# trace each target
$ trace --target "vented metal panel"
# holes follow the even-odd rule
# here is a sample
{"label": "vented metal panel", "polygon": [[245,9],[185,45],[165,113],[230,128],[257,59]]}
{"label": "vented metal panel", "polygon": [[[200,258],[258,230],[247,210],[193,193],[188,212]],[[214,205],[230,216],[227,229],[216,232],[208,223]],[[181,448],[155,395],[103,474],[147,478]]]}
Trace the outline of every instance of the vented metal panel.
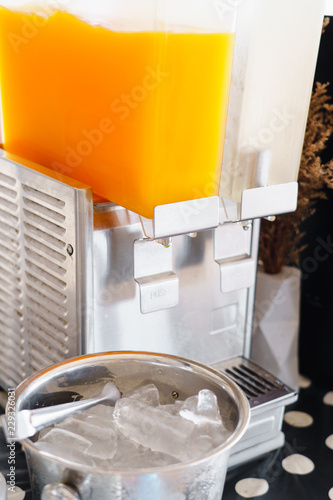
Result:
{"label": "vented metal panel", "polygon": [[23,282],[20,270],[20,245],[18,181],[12,176],[0,172],[0,333],[0,368],[6,378],[7,384],[12,386],[26,376],[24,334],[23,329]]}
{"label": "vented metal panel", "polygon": [[24,195],[22,199],[23,213],[23,238],[24,242],[27,318],[28,347],[30,362],[30,368],[33,372],[46,364],[51,364],[64,360],[69,352],[68,339],[68,315],[69,311],[68,276],[67,262],[69,256],[66,250],[66,201],[58,199],[23,184],[22,186]]}
{"label": "vented metal panel", "polygon": [[89,287],[89,266],[87,262],[89,239],[92,229],[92,208],[91,193],[88,188],[72,186],[58,180],[53,172],[49,176],[39,172],[37,166],[31,168],[0,157],[0,364],[0,383],[4,386],[15,386],[25,377],[45,367],[81,353],[81,336],[85,326],[85,305]]}
{"label": "vented metal panel", "polygon": [[257,407],[269,403],[271,403],[275,400],[281,400],[288,399],[295,396],[296,392],[271,374],[254,363],[244,358],[237,358],[213,367],[225,373],[241,387],[248,399],[251,408]]}

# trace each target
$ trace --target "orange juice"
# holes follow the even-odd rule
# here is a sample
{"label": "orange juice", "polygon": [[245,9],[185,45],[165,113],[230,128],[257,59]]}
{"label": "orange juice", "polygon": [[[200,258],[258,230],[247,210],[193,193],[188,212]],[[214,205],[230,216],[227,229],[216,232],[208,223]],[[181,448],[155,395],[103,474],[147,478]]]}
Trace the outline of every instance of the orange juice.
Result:
{"label": "orange juice", "polygon": [[218,194],[233,53],[234,33],[183,32],[179,29],[167,31],[115,31],[103,26],[94,26],[66,12],[56,11],[46,18],[33,14],[9,10],[2,7],[0,11],[0,78],[4,135],[4,148],[8,151],[66,174],[91,186],[95,193],[146,217],[153,218],[154,206]]}

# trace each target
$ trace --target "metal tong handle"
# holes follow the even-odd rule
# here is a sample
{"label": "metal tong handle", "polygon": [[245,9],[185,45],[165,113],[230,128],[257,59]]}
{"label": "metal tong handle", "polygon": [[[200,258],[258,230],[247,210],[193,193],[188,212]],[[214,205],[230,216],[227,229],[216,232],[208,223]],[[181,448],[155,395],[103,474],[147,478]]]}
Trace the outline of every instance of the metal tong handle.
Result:
{"label": "metal tong handle", "polygon": [[19,441],[30,437],[43,428],[58,422],[69,416],[73,415],[98,404],[107,401],[109,405],[114,405],[121,396],[120,390],[111,382],[104,386],[101,396],[89,399],[40,408],[29,410],[21,410],[16,413],[16,422],[15,435],[9,439],[12,441]]}

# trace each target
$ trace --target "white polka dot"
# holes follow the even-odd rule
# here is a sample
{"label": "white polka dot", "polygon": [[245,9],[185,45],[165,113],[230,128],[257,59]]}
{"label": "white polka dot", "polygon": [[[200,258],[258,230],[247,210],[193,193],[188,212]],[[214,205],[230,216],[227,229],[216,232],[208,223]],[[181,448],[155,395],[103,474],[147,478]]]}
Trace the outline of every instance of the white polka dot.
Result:
{"label": "white polka dot", "polygon": [[7,490],[7,500],[23,500],[25,497],[25,492],[20,488],[16,486],[15,488],[15,492],[14,492]]}
{"label": "white polka dot", "polygon": [[333,489],[332,487],[329,491],[328,495],[330,499],[331,500],[333,500]]}
{"label": "white polka dot", "polygon": [[238,481],[235,487],[236,492],[241,496],[245,498],[250,498],[259,496],[263,495],[267,493],[269,489],[269,485],[267,481],[263,479],[252,478],[249,478]]}
{"label": "white polka dot", "polygon": [[331,391],[329,392],[325,395],[323,399],[323,403],[327,405],[333,406],[333,391]]}
{"label": "white polka dot", "polygon": [[311,473],[315,467],[313,461],[308,458],[302,455],[298,454],[294,454],[289,456],[282,461],[282,465],[284,469],[288,472],[292,474],[296,474],[303,475]]}
{"label": "white polka dot", "polygon": [[299,377],[299,387],[302,389],[306,389],[310,387],[312,383],[310,379],[307,377],[300,374]]}
{"label": "white polka dot", "polygon": [[310,415],[304,412],[296,411],[290,411],[285,413],[284,420],[286,422],[290,425],[294,427],[307,427],[313,424],[313,417]]}
{"label": "white polka dot", "polygon": [[333,434],[329,436],[328,436],[326,440],[325,441],[326,446],[331,449],[333,450]]}

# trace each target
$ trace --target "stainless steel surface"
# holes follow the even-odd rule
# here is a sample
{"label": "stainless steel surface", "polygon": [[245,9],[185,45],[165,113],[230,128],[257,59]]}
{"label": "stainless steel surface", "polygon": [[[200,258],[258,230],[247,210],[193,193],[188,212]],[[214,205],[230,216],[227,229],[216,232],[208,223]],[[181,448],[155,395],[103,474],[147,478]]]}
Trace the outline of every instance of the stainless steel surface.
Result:
{"label": "stainless steel surface", "polygon": [[247,230],[252,228],[252,221],[249,225],[244,227],[241,223],[227,224],[220,225],[215,231],[214,236],[214,257],[217,262],[223,260],[239,257],[240,258],[251,255],[252,245],[252,231]]}
{"label": "stainless steel surface", "polygon": [[271,216],[295,211],[297,206],[298,186],[298,182],[290,182],[290,183],[247,189],[242,192],[242,196],[240,204],[225,198],[221,199],[223,208],[220,214],[220,221],[236,221],[254,219],[254,218]]}
{"label": "stainless steel surface", "polygon": [[90,244],[92,236],[92,193],[88,187],[41,167],[10,155],[0,150],[0,367],[0,382],[3,387],[12,387],[18,384],[23,378],[47,365],[53,364],[81,352],[81,339],[90,333],[86,312],[92,303],[87,303],[86,290],[92,280],[91,249]]}
{"label": "stainless steel surface", "polygon": [[282,403],[279,407],[271,408],[267,407],[266,409],[258,407],[255,411],[251,410],[251,417],[249,426],[241,441],[235,447],[232,451],[232,454],[238,455],[242,452],[245,452],[253,447],[263,443],[268,443],[275,440],[280,436],[284,412],[284,406]]}
{"label": "stainless steel surface", "polygon": [[[10,302],[3,300],[0,341],[5,347],[6,364],[0,367],[1,385],[14,385],[24,378],[24,374],[32,372],[75,354],[123,350],[153,351],[183,356],[209,364],[222,363],[240,356],[250,357],[255,287],[254,278],[256,267],[260,221],[256,220],[233,223],[225,221],[216,228],[154,240],[145,239],[139,216],[111,203],[93,204],[90,190],[46,169],[21,160],[7,160],[4,164],[12,184],[29,186],[29,198],[19,190],[16,196],[17,244],[12,236],[10,241],[18,247],[22,237],[19,228],[34,227],[34,234],[30,236],[39,244],[32,261],[31,253],[27,256],[31,239],[22,244],[23,252],[16,251],[18,261],[23,267],[12,267],[10,277],[4,279],[6,284],[14,280],[19,284],[24,293],[15,295],[24,314],[18,323],[22,344],[13,343],[10,337],[17,308]],[[50,203],[56,192],[64,207],[63,213],[66,218],[65,235],[62,241],[65,291],[68,311],[64,319],[67,323],[52,324],[53,311],[44,304],[49,297],[56,302],[52,290],[57,291],[57,276],[54,271],[53,240],[59,240],[57,227],[41,225],[38,212],[34,223],[26,221],[25,204],[32,194],[41,196],[46,209],[52,209]],[[31,285],[25,293],[25,268],[31,262],[34,266],[34,273],[29,267],[29,274],[38,280],[34,285],[36,296],[34,309],[30,301]],[[22,372],[14,378],[9,379],[17,354],[18,345],[23,345]],[[270,446],[277,442],[277,436],[264,440],[273,433],[263,432],[262,448]],[[59,357],[57,347],[64,334],[67,343],[65,352]],[[30,363],[30,346],[34,347],[32,355],[39,349],[38,362]],[[1,201],[10,202],[6,188],[0,191]],[[8,262],[10,245],[6,241],[3,256]],[[0,226],[1,243],[7,234],[2,227],[9,227],[7,222],[5,226]],[[260,418],[264,422],[266,417],[258,413],[256,426],[260,429]],[[51,263],[48,268],[44,267],[45,258]],[[46,210],[43,216],[47,223],[49,214]],[[245,457],[250,449],[244,447]],[[237,457],[243,456],[241,449]]]}
{"label": "stainless steel surface", "polygon": [[[14,386],[27,375],[53,363],[77,354],[110,350],[134,349],[164,352],[189,357],[209,364],[249,353],[254,294],[254,287],[221,293],[221,269],[216,260],[239,256],[239,267],[236,262],[232,269],[236,273],[243,263],[239,251],[256,262],[259,222],[250,223],[248,232],[236,224],[225,223],[217,228],[198,232],[195,238],[182,235],[173,237],[170,249],[150,240],[144,241],[139,216],[113,204],[93,205],[90,190],[54,172],[22,160],[2,160],[2,200],[16,199],[14,230],[7,222],[0,231],[1,239],[4,243],[3,262],[10,264],[12,247],[17,261],[5,267],[0,282],[1,343],[3,350],[0,378],[3,386]],[[51,221],[52,202],[60,204],[59,217],[64,218],[63,227]],[[26,205],[37,197],[41,213],[27,215]],[[10,195],[4,185],[4,176],[20,189]],[[249,274],[238,271],[238,276],[249,283],[253,282],[252,265]],[[9,283],[16,283],[12,293],[6,293]],[[158,249],[157,258],[151,259],[153,253],[145,249]],[[144,250],[143,260],[137,256],[141,245]],[[91,225],[94,207],[94,231]],[[22,179],[27,190],[22,192]]]}
{"label": "stainless steel surface", "polygon": [[[142,241],[141,225],[124,209],[111,208],[111,212],[95,212],[94,248],[94,336],[87,340],[86,352],[131,349],[163,352],[183,356],[209,364],[247,354],[250,342],[254,295],[253,268],[250,269],[250,279],[245,272],[242,277],[251,287],[225,293],[221,292],[221,269],[215,258],[218,252],[218,257],[230,256],[235,250],[233,235],[238,233],[238,241],[244,240],[242,247],[255,263],[257,256],[259,220],[251,223],[247,232],[240,226],[225,224],[214,230],[200,231],[194,239],[184,235],[172,237],[172,247],[166,249],[156,242]],[[179,302],[175,307],[142,314],[142,286],[132,278],[137,274],[152,273],[152,297],[147,288],[148,300],[156,304],[161,298],[162,302],[169,296],[162,284],[160,290],[154,281],[154,273],[163,272],[168,270],[176,275],[179,281]],[[235,273],[242,264],[241,259],[234,266]],[[158,259],[151,258],[156,250]],[[166,275],[169,280],[175,279],[173,275]],[[223,240],[225,249],[222,253]],[[162,297],[158,296],[159,289]]]}
{"label": "stainless steel surface", "polygon": [[31,410],[25,410],[17,411],[15,416],[16,420],[15,431],[15,437],[10,439],[17,442],[35,435],[37,432],[46,427],[63,420],[72,415],[81,412],[98,404],[102,403],[114,406],[116,402],[121,396],[120,392],[112,382],[108,382],[103,388],[99,397],[81,400],[52,406],[48,406]]}
{"label": "stainless steel surface", "polygon": [[229,459],[228,468],[231,469],[237,466],[253,460],[257,459],[274,450],[276,450],[284,446],[285,442],[285,436],[283,432],[279,432],[276,436],[267,440],[260,440],[256,439],[254,443],[249,447],[243,447],[239,451],[235,452],[231,455]]}
{"label": "stainless steel surface", "polygon": [[80,500],[80,497],[76,491],[70,486],[59,483],[54,484],[46,485],[43,489],[41,496],[41,500]]}
{"label": "stainless steel surface", "polygon": [[229,468],[268,452],[284,444],[284,436],[281,432],[283,418],[285,406],[294,403],[298,398],[297,392],[287,386],[282,382],[262,368],[254,363],[246,359],[241,357],[214,366],[214,368],[220,370],[229,376],[242,388],[248,399],[251,410],[250,422],[247,430],[240,442],[233,448],[229,463]]}
{"label": "stainless steel surface", "polygon": [[140,217],[142,224],[144,235],[149,238],[157,238],[195,232],[210,228],[218,227],[219,221],[219,197],[216,196],[203,198],[199,196],[203,193],[198,193],[198,199],[165,205],[156,206],[154,213],[154,219],[148,219]]}
{"label": "stainless steel surface", "polygon": [[221,275],[221,291],[225,293],[255,286],[257,265],[256,258],[251,257],[251,247],[252,231],[248,230],[252,228],[252,222],[244,227],[240,224],[232,224],[219,226],[215,231],[214,252],[215,261],[219,264]]}
{"label": "stainless steel surface", "polygon": [[221,500],[229,454],[246,430],[249,418],[249,406],[245,395],[229,377],[207,366],[183,358],[152,353],[120,352],[86,356],[61,363],[50,370],[45,370],[25,381],[16,390],[16,402],[18,411],[36,406],[43,406],[49,395],[78,392],[88,397],[99,391],[106,381],[112,381],[124,393],[141,385],[153,382],[159,390],[162,404],[174,402],[173,393],[177,392],[181,400],[198,393],[202,389],[210,389],[216,394],[222,416],[232,434],[227,441],[211,452],[197,459],[164,467],[148,469],[124,470],[95,469],[91,467],[80,466],[38,450],[30,439],[23,442],[31,473],[33,495],[36,500],[40,498],[41,493],[47,484],[62,483],[72,486],[78,491],[81,500],[129,499],[144,500],[151,498],[162,500],[169,500],[178,496],[187,500],[198,498],[202,500]]}
{"label": "stainless steel surface", "polygon": [[272,402],[286,403],[290,404],[296,401],[297,395],[297,391],[289,387],[271,374],[253,362],[241,357],[215,365],[214,368],[222,371],[234,380],[242,389],[248,398],[251,409],[260,406],[262,407],[268,404],[272,408]]}

